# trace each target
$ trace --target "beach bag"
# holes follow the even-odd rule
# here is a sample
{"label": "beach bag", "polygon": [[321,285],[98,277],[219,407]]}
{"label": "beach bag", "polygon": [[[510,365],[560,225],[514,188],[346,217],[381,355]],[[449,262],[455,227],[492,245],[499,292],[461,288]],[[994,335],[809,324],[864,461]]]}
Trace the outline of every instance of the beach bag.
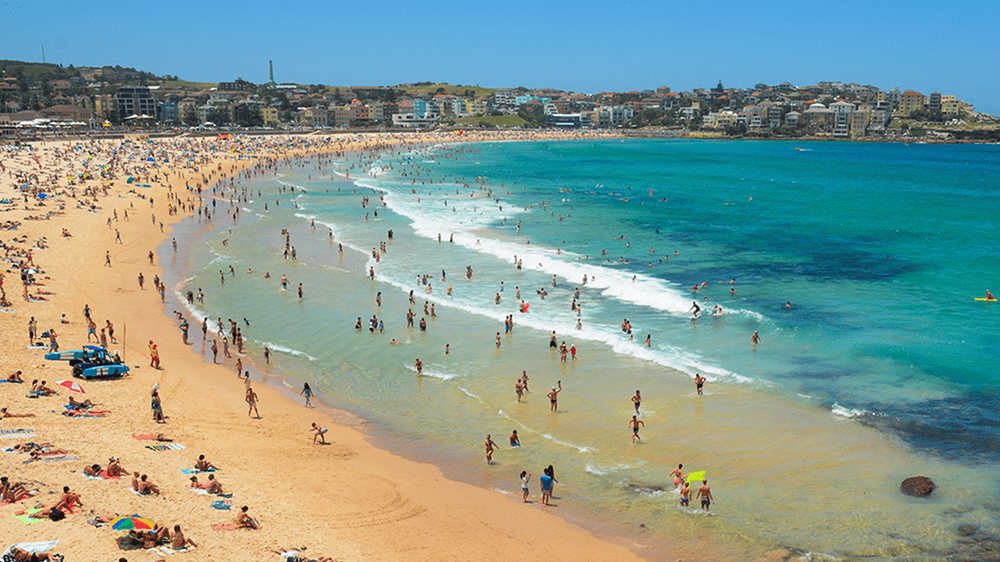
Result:
{"label": "beach bag", "polygon": [[50,515],[50,521],[61,521],[66,517],[63,511],[57,509],[53,509]]}

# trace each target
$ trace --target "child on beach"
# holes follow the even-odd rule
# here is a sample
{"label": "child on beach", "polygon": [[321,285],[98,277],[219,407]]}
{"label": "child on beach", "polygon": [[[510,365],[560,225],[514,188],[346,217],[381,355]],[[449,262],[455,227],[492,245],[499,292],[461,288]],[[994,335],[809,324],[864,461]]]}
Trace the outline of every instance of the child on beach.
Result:
{"label": "child on beach", "polygon": [[529,496],[529,489],[528,485],[530,478],[530,474],[526,471],[522,471],[520,474],[522,494],[522,502],[526,503]]}
{"label": "child on beach", "polygon": [[311,402],[312,391],[308,383],[304,383],[304,386],[300,394],[305,397],[305,403],[306,407],[312,407]]}

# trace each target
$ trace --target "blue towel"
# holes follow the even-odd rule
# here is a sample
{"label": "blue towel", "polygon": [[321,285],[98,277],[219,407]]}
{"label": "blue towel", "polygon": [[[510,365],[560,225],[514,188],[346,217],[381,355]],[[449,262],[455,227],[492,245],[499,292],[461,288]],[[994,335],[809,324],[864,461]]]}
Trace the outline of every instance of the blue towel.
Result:
{"label": "blue towel", "polygon": [[211,503],[211,507],[220,510],[231,510],[232,502],[231,500],[217,500]]}
{"label": "blue towel", "polygon": [[217,472],[215,471],[217,470],[213,469],[207,471],[203,471],[196,469],[181,469],[182,474],[195,474],[206,473]]}

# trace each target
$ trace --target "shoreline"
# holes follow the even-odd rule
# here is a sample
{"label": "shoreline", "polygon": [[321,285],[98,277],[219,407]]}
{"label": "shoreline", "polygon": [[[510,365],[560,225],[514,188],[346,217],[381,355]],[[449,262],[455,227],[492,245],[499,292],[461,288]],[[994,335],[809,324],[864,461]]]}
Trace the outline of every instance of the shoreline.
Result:
{"label": "shoreline", "polygon": [[[315,393],[312,400],[316,407],[315,411],[324,415],[328,421],[349,427],[363,434],[365,441],[377,448],[416,463],[435,467],[448,480],[473,486],[481,490],[514,501],[519,500],[510,492],[490,484],[491,480],[465,466],[459,457],[460,451],[442,443],[427,443],[395,427],[370,420],[363,411],[355,411],[350,404],[335,401],[323,394]],[[644,552],[655,559],[670,551],[669,545],[661,538],[644,535],[645,528],[632,528],[618,522],[602,521],[583,506],[570,506],[563,504],[563,508],[554,515],[572,525],[578,526],[600,540],[626,547],[641,556]],[[249,370],[254,380],[279,393],[293,405],[298,405],[302,399],[294,392],[304,380],[279,365],[275,358],[285,354],[272,350],[272,364],[266,364],[256,348],[251,345],[242,355],[244,372]],[[188,217],[174,225],[187,231],[185,237],[177,236],[179,252],[190,251],[190,244],[215,230],[217,223],[197,225]],[[198,316],[196,312],[184,302],[178,291],[172,291],[163,308],[164,315],[176,324],[171,311],[171,301],[183,308],[185,315]],[[368,259],[364,252],[345,246],[344,255],[353,254],[362,265],[350,270],[360,278],[365,275],[363,263]],[[363,191],[368,189],[355,184],[355,180],[334,174],[331,187],[337,186],[353,190]],[[207,364],[211,352],[204,343],[199,351],[195,340],[190,340],[192,351]],[[244,226],[263,218],[252,214],[248,217],[239,219],[233,226]],[[182,282],[186,273],[179,267],[171,268],[170,275],[175,281]],[[254,181],[285,183],[279,172]],[[232,359],[220,359],[218,365],[231,372],[234,363]],[[736,559],[732,552],[721,557],[716,552],[704,559]],[[160,247],[164,254],[170,251],[166,241]],[[335,235],[332,244],[341,242]],[[427,143],[424,148],[431,147],[434,143]]]}
{"label": "shoreline", "polygon": [[[546,559],[566,555],[582,559],[638,559],[628,549],[599,539],[583,529],[538,510],[530,510],[486,490],[444,479],[437,467],[410,462],[371,445],[362,431],[331,423],[327,438],[336,445],[310,448],[308,421],[324,418],[286,399],[272,388],[257,387],[265,414],[263,421],[242,419],[242,388],[219,391],[235,384],[231,370],[207,369],[195,354],[186,353],[175,325],[149,316],[155,293],[136,289],[135,275],[142,271],[152,278],[145,254],[151,241],[170,238],[165,219],[162,235],[136,211],[133,222],[116,224],[126,242],[112,254],[112,268],[101,270],[101,250],[112,245],[102,223],[115,199],[101,198],[99,215],[67,208],[67,219],[40,224],[30,236],[45,235],[54,250],[37,255],[50,277],[51,301],[39,307],[14,306],[20,322],[25,314],[40,317],[40,332],[64,312],[71,323],[60,329],[61,349],[74,349],[85,331],[78,308],[89,303],[98,319],[112,316],[126,342],[128,364],[135,367],[130,377],[114,382],[84,382],[94,400],[109,405],[108,418],[74,421],[48,415],[9,391],[4,396],[12,412],[32,412],[39,416],[4,425],[36,428],[38,439],[51,440],[82,458],[69,464],[35,463],[10,475],[16,480],[28,478],[38,485],[41,500],[64,484],[81,493],[85,513],[142,513],[168,524],[178,521],[207,554],[234,559],[267,559],[269,549],[308,545],[310,556],[327,555],[343,560],[439,559],[440,548],[458,557],[481,559]],[[183,490],[184,475],[175,469],[190,465],[198,451],[223,468],[219,480],[236,494],[234,505],[247,504],[264,527],[258,531],[239,531],[237,536],[209,530],[208,523],[233,519],[232,511],[213,511],[201,497]],[[17,542],[60,537],[63,543],[53,551],[70,555],[112,557],[120,556],[109,529],[92,530],[79,516],[64,524],[45,522],[27,527],[12,518],[4,518],[0,528]],[[120,456],[126,469],[147,471],[164,492],[162,498],[135,498],[122,483],[89,481],[64,474],[111,455]],[[164,433],[191,450],[162,452],[143,450],[127,433]],[[154,424],[148,415],[148,388],[154,381],[161,385],[167,424]],[[161,371],[143,366],[145,340],[157,341],[163,362]],[[10,315],[4,343],[12,350],[23,332]],[[3,361],[4,369],[25,369],[25,356],[14,352]],[[67,252],[69,242],[89,242],[89,252]],[[66,367],[54,363],[48,380],[67,376]],[[161,205],[150,207],[162,214],[164,189],[158,186],[151,191]],[[234,433],[252,438],[250,451],[230,437]],[[68,227],[75,238],[59,239],[56,222]],[[306,530],[299,522],[303,510],[317,521]],[[477,535],[486,533],[502,547],[488,548]],[[495,536],[496,525],[513,531],[508,537]],[[395,540],[386,542],[378,530],[392,530]],[[183,197],[183,181],[193,176],[172,181]],[[66,398],[64,393],[44,400],[47,405]],[[234,164],[217,159],[224,171],[232,171]],[[186,215],[169,216],[171,226]],[[539,536],[539,528],[549,529],[548,536]],[[78,278],[65,282],[72,272],[78,272]],[[261,466],[274,466],[275,470],[254,470]],[[27,367],[25,378],[37,375]],[[128,188],[113,188],[119,195]]]}

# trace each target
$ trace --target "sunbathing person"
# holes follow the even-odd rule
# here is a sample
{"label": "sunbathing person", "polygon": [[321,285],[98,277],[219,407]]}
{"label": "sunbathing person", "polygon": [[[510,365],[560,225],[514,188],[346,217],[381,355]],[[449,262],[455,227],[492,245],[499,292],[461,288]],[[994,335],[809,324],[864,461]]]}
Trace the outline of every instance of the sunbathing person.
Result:
{"label": "sunbathing person", "polygon": [[213,464],[205,460],[205,454],[200,454],[195,464],[195,467],[197,470],[205,472],[218,470]]}
{"label": "sunbathing person", "polygon": [[68,401],[67,408],[76,409],[80,409],[89,408],[93,406],[98,404],[93,403],[90,399],[86,399],[86,400],[82,402],[76,401],[72,396],[68,396]]}
{"label": "sunbathing person", "polygon": [[180,525],[175,525],[170,537],[171,547],[174,549],[181,549],[189,545],[193,547],[198,547],[192,540],[186,538],[181,530]]}
{"label": "sunbathing person", "polygon": [[65,512],[56,506],[42,509],[33,513],[22,513],[32,519],[51,519],[54,521],[58,521],[65,518]]}
{"label": "sunbathing person", "polygon": [[225,493],[219,481],[215,479],[215,475],[211,473],[208,477],[208,481],[205,487],[205,489],[208,493],[220,495]]}
{"label": "sunbathing person", "polygon": [[22,377],[22,371],[19,370],[7,376],[7,382],[14,383],[23,383],[24,381]]}
{"label": "sunbathing person", "polygon": [[100,477],[102,472],[101,468],[99,464],[94,464],[84,468],[83,473],[88,476],[95,477]]}
{"label": "sunbathing person", "polygon": [[54,508],[72,512],[73,507],[76,506],[82,507],[83,505],[78,494],[71,491],[69,486],[63,486],[63,494],[60,499],[55,505]]}
{"label": "sunbathing person", "polygon": [[158,487],[151,482],[147,482],[147,475],[143,474],[139,479],[137,491],[143,495],[154,494],[159,495],[160,492]]}
{"label": "sunbathing person", "polygon": [[35,417],[35,413],[21,414],[17,414],[9,413],[6,407],[0,409],[0,417],[5,418],[18,418],[31,417]]}
{"label": "sunbathing person", "polygon": [[70,409],[62,412],[62,415],[72,418],[89,417],[104,417],[109,411],[99,411],[84,409]]}
{"label": "sunbathing person", "polygon": [[190,477],[191,484],[188,485],[189,488],[194,489],[203,489],[208,485],[199,481],[196,475]]}
{"label": "sunbathing person", "polygon": [[63,558],[54,559],[47,553],[39,553],[29,552],[23,549],[15,547],[12,547],[11,552],[14,561],[21,562],[19,561],[36,562],[54,560],[60,560]]}
{"label": "sunbathing person", "polygon": [[107,471],[109,476],[115,476],[119,477],[127,473],[120,463],[119,459],[116,457],[111,457],[108,464]]}
{"label": "sunbathing person", "polygon": [[13,503],[30,496],[31,494],[25,489],[21,483],[13,483],[9,482],[8,477],[4,476],[0,478],[0,500],[9,503]]}
{"label": "sunbathing person", "polygon": [[60,449],[54,449],[54,445],[50,443],[37,444],[32,442],[26,442],[28,443],[17,444],[12,448],[16,452],[27,452],[32,453],[37,456],[46,455],[64,455],[69,453],[67,451]]}
{"label": "sunbathing person", "polygon": [[259,529],[259,524],[256,520],[248,514],[248,506],[243,506],[240,513],[237,517],[236,521],[238,528],[242,528]]}

